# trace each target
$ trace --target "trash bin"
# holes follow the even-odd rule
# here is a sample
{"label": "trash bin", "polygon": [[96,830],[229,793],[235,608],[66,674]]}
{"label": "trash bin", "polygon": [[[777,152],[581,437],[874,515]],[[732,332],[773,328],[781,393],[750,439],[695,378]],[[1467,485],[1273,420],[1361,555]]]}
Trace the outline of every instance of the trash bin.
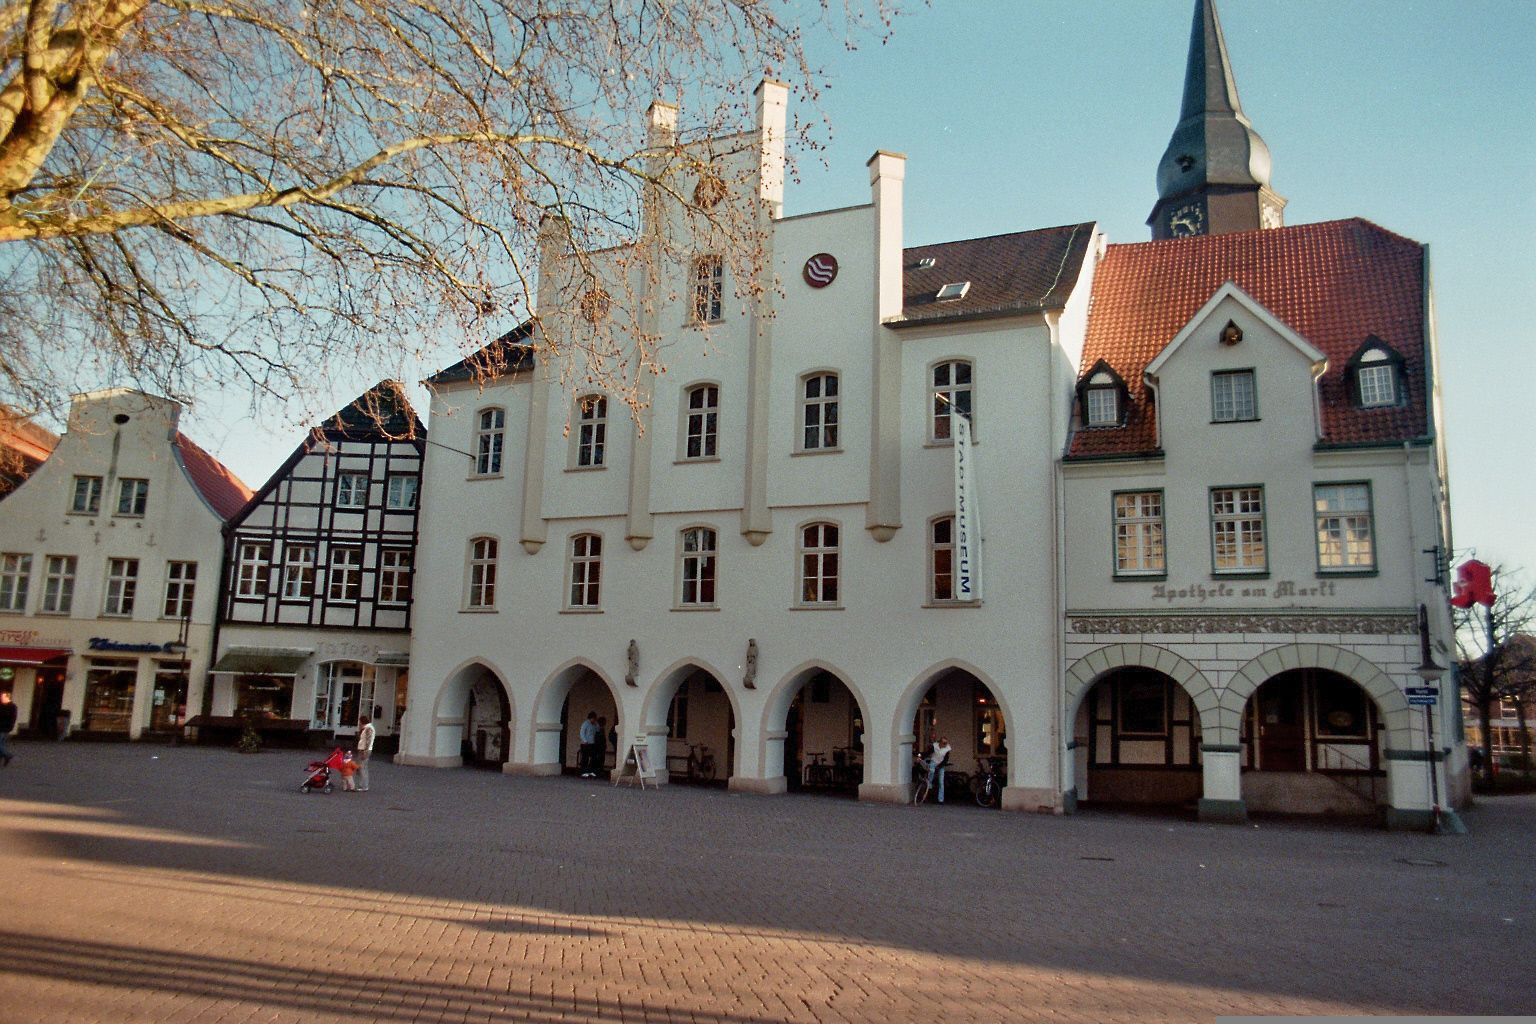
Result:
{"label": "trash bin", "polygon": [[72,713],[68,710],[61,710],[56,717],[56,739],[62,741],[68,736],[71,725]]}

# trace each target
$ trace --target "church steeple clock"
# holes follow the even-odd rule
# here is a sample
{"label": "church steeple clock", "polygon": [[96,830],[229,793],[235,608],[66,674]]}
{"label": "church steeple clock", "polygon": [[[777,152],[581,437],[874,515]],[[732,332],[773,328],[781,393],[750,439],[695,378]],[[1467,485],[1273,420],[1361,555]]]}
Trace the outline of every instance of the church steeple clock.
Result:
{"label": "church steeple clock", "polygon": [[1267,146],[1242,112],[1214,0],[1196,0],[1180,118],[1157,170],[1158,200],[1148,220],[1154,239],[1235,232],[1282,226],[1286,200],[1270,188],[1271,159]]}

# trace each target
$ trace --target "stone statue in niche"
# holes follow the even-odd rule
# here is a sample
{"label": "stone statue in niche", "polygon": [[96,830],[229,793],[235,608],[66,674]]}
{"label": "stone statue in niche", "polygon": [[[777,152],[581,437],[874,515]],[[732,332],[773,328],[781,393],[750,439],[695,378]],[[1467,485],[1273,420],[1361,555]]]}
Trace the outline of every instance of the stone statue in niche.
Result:
{"label": "stone statue in niche", "polygon": [[755,689],[755,678],[757,669],[758,647],[754,637],[748,641],[743,682],[744,687],[748,689]]}
{"label": "stone statue in niche", "polygon": [[626,684],[633,687],[638,687],[639,651],[636,639],[630,639],[627,650],[627,671],[625,677]]}

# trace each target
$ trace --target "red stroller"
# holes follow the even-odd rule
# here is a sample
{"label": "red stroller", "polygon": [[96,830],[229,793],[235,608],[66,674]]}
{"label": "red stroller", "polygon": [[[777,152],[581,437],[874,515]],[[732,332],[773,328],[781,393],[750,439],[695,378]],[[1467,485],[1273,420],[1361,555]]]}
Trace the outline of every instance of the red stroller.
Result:
{"label": "red stroller", "polygon": [[308,793],[314,790],[330,793],[333,789],[331,778],[332,772],[340,769],[345,759],[345,754],[341,748],[336,748],[324,761],[311,761],[306,770],[306,776],[300,787],[301,793]]}

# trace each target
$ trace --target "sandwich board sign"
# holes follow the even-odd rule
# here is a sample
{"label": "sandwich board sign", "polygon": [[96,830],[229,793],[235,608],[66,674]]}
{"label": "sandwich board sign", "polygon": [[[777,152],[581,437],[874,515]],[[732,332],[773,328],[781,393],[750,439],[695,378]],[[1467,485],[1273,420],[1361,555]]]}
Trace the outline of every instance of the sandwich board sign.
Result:
{"label": "sandwich board sign", "polygon": [[642,737],[632,744],[621,769],[615,776],[614,781],[615,786],[622,781],[632,784],[637,781],[643,790],[647,780],[652,780],[652,785],[656,786],[654,769],[650,762],[648,741]]}

